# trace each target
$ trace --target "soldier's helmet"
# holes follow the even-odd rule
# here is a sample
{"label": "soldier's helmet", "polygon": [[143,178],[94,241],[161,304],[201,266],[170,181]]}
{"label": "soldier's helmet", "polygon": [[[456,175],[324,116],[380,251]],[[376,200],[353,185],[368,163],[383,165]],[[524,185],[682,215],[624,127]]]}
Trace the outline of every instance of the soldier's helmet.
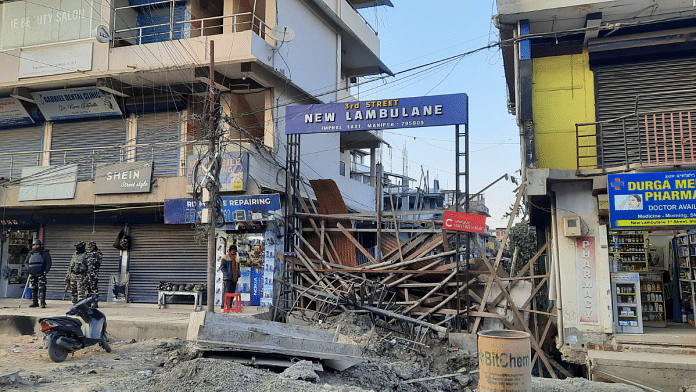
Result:
{"label": "soldier's helmet", "polygon": [[74,244],[74,246],[78,248],[83,248],[85,247],[85,243],[84,241],[80,241]]}
{"label": "soldier's helmet", "polygon": [[41,240],[37,239],[34,239],[32,245],[42,245],[42,244]]}
{"label": "soldier's helmet", "polygon": [[96,242],[92,241],[90,241],[87,243],[87,247],[96,247]]}

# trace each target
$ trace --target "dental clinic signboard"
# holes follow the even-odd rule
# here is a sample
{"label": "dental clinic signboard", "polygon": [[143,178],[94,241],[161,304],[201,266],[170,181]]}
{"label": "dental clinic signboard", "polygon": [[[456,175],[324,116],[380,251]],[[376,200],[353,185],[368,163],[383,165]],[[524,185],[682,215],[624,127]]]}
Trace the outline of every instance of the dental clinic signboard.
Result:
{"label": "dental clinic signboard", "polygon": [[696,171],[682,171],[680,172],[667,172],[616,174],[608,176],[608,182],[611,228],[619,228],[667,227],[684,226],[696,226]]}
{"label": "dental clinic signboard", "polygon": [[103,92],[95,87],[86,87],[82,88],[73,88],[35,92],[31,94],[44,117],[50,121],[82,118],[121,115],[122,113],[113,95]]}
{"label": "dental clinic signboard", "polygon": [[468,96],[462,93],[457,94],[391,99],[322,104],[288,106],[286,110],[285,121],[286,134],[302,134],[408,128],[464,124],[468,124]]}

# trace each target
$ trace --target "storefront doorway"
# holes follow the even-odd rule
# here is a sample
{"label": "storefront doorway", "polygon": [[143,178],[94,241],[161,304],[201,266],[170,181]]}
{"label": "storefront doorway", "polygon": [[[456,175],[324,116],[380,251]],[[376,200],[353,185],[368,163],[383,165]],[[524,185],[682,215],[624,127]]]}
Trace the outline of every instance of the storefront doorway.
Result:
{"label": "storefront doorway", "polygon": [[615,330],[619,333],[637,333],[667,335],[674,334],[679,330],[696,335],[694,324],[694,302],[693,297],[696,260],[696,235],[686,230],[647,230],[613,230],[608,232],[608,246],[612,285]]}

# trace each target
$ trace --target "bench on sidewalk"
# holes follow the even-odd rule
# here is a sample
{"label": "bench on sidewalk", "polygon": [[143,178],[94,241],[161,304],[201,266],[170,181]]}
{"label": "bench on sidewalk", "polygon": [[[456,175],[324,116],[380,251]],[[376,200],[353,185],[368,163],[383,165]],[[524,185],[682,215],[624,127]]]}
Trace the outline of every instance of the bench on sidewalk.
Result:
{"label": "bench on sidewalk", "polygon": [[182,295],[183,296],[194,296],[194,311],[202,310],[202,291],[168,291],[158,290],[158,308],[166,307],[166,296]]}

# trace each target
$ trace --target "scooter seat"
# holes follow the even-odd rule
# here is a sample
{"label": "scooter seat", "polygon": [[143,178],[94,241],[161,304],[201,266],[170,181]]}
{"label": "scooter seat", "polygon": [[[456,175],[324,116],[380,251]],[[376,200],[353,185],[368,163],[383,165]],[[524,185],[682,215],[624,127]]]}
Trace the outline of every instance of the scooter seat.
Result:
{"label": "scooter seat", "polygon": [[66,323],[74,323],[80,326],[82,325],[82,321],[78,319],[72,317],[62,316],[57,316],[55,317],[43,318],[38,321],[41,322],[45,320],[53,320]]}

